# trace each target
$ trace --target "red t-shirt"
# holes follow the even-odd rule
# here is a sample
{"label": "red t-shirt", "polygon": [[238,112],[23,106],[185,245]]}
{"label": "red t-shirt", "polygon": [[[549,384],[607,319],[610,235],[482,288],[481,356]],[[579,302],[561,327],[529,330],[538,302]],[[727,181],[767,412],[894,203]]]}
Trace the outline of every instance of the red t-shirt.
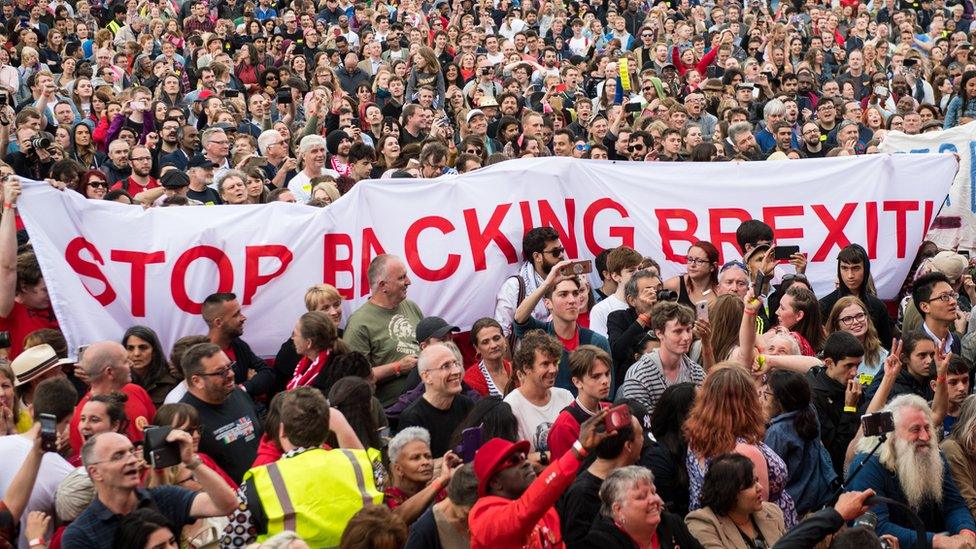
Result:
{"label": "red t-shirt", "polygon": [[45,309],[35,309],[29,308],[15,300],[10,314],[6,317],[0,317],[0,331],[9,331],[11,343],[8,356],[12,360],[18,356],[24,349],[23,345],[25,337],[36,330],[48,328],[59,329],[59,325],[54,313],[53,308],[49,307]]}
{"label": "red t-shirt", "polygon": [[560,342],[567,352],[571,352],[577,349],[579,345],[579,330],[578,327],[571,339],[564,339],[556,335],[557,338]]}
{"label": "red t-shirt", "polygon": [[161,186],[155,178],[149,177],[148,183],[144,186],[137,182],[131,177],[132,176],[119,181],[110,188],[113,190],[122,189],[129,193],[129,195],[133,197],[139,193],[149,189],[155,188]]}
{"label": "red t-shirt", "polygon": [[[133,443],[141,442],[143,438],[143,428],[151,424],[156,412],[156,408],[147,392],[140,386],[130,383],[124,386],[122,391],[129,397],[124,406],[129,423],[126,434]],[[70,424],[70,440],[73,453],[77,454],[81,448],[83,441],[78,428],[83,407],[91,397],[91,393],[87,392],[75,409]]]}

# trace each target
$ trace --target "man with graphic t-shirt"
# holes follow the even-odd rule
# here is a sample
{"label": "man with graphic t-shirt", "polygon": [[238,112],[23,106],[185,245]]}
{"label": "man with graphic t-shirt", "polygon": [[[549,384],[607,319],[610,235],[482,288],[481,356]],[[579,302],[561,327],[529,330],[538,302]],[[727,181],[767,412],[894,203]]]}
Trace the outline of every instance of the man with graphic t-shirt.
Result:
{"label": "man with graphic t-shirt", "polygon": [[272,397],[278,381],[273,370],[253,352],[249,345],[241,338],[246,318],[234,293],[214,293],[205,299],[202,309],[202,315],[209,328],[208,335],[210,342],[219,346],[232,362],[233,380],[248,395],[253,399],[262,396]]}
{"label": "man with graphic t-shirt", "polygon": [[22,351],[24,338],[30,333],[36,330],[46,328],[58,329],[58,322],[53,311],[45,282],[35,255],[31,252],[17,255],[16,203],[21,191],[20,181],[10,180],[4,183],[3,193],[4,201],[2,218],[0,218],[0,330],[9,332],[11,344],[8,353],[8,358],[12,360]]}
{"label": "man with graphic t-shirt", "polygon": [[407,387],[407,374],[417,365],[420,346],[417,341],[416,326],[424,317],[419,307],[407,298],[407,290],[411,283],[405,265],[398,257],[388,254],[380,254],[372,260],[367,270],[367,276],[371,294],[368,300],[350,316],[342,338],[351,349],[364,354],[370,361],[377,384],[376,396],[385,407],[394,403]]}
{"label": "man with graphic t-shirt", "polygon": [[262,433],[261,424],[251,398],[235,384],[231,360],[218,346],[211,343],[200,343],[190,348],[183,356],[181,363],[186,377],[188,392],[181,400],[197,409],[200,421],[200,436],[199,451],[211,457],[235,482],[240,483],[244,474],[254,462]]}
{"label": "man with graphic t-shirt", "polygon": [[186,194],[187,198],[198,201],[205,205],[219,205],[224,203],[217,191],[210,186],[213,181],[213,170],[217,165],[202,155],[198,154],[190,158],[187,162],[187,174],[189,177],[189,186]]}
{"label": "man with graphic t-shirt", "polygon": [[[572,383],[569,372],[569,354],[581,345],[595,345],[610,354],[609,342],[606,337],[578,325],[580,295],[582,291],[581,283],[576,276],[565,276],[560,274],[561,268],[570,263],[568,259],[553,266],[544,282],[534,291],[525,298],[515,311],[514,322],[514,334],[520,339],[531,330],[541,330],[555,337],[563,347],[557,375],[555,381],[555,386],[569,391],[575,396],[576,388]],[[532,316],[533,311],[541,299],[553,317],[549,322],[542,322]],[[611,395],[616,381],[612,380]]]}

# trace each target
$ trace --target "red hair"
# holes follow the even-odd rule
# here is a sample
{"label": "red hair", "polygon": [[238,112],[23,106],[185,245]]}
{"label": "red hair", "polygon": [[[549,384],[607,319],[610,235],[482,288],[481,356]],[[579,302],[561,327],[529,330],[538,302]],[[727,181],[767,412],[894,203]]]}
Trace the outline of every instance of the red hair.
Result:
{"label": "red hair", "polygon": [[733,451],[738,439],[744,439],[746,443],[757,444],[763,441],[765,430],[763,407],[759,399],[755,381],[744,367],[730,362],[724,362],[712,367],[683,426],[689,450],[695,451],[702,459]]}

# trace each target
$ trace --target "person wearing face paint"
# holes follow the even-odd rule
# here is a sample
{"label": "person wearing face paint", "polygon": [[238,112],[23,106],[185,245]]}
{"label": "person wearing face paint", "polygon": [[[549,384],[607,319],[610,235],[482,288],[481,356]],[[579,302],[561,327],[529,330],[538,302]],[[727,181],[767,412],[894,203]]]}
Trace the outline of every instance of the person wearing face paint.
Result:
{"label": "person wearing face paint", "polygon": [[474,470],[478,480],[479,499],[470,512],[468,523],[471,534],[471,549],[482,549],[500,547],[527,547],[535,549],[564,549],[559,517],[554,507],[555,503],[575,479],[581,462],[605,439],[616,434],[599,428],[608,412],[604,409],[582,424],[579,437],[570,451],[551,463],[537,476],[532,464],[526,457],[531,445],[527,440],[513,442],[499,438],[490,439],[477,451],[474,461]]}

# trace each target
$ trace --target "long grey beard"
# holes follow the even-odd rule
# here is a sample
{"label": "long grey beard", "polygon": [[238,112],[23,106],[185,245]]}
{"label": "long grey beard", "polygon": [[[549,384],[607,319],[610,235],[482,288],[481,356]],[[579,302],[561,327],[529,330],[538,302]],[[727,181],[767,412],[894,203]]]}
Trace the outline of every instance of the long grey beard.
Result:
{"label": "long grey beard", "polygon": [[901,439],[896,438],[895,442],[897,474],[904,494],[910,507],[915,510],[919,510],[926,501],[933,502],[941,502],[943,493],[943,476],[944,470],[938,446],[930,443],[926,452],[916,452],[915,445]]}

